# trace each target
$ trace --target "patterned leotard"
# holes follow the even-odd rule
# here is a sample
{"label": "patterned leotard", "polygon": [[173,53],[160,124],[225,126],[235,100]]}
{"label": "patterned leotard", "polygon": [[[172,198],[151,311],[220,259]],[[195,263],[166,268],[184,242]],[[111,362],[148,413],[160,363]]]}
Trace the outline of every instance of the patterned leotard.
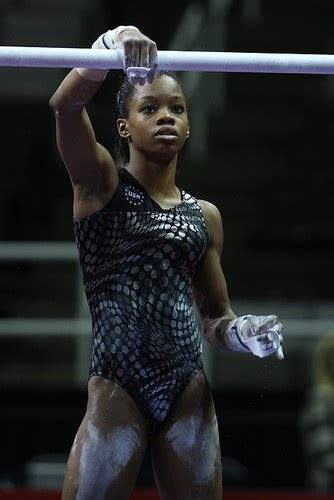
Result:
{"label": "patterned leotard", "polygon": [[208,234],[201,209],[196,199],[186,192],[181,191],[182,201],[178,206],[168,209],[162,209],[126,169],[119,169],[119,184],[115,194],[105,207],[92,215],[80,220],[74,220],[74,229],[79,255],[86,295],[92,319],[93,343],[90,376],[96,375],[105,377],[118,383],[130,394],[148,420],[150,431],[154,432],[167,416],[181,393],[194,375],[202,369],[202,342],[193,310],[192,279],[196,265],[204,254],[208,241]]}

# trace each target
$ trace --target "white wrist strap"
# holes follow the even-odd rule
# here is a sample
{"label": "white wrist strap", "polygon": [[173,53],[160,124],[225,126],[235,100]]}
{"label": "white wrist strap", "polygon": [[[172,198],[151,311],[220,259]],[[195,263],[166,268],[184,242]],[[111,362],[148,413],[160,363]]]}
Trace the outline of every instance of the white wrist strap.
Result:
{"label": "white wrist strap", "polygon": [[[109,70],[105,70],[96,68],[76,68],[76,71],[84,78],[90,81],[94,81],[99,82],[105,80]],[[109,30],[107,32],[99,36],[99,37],[92,45],[91,49],[108,49],[117,48],[113,41],[113,31]]]}
{"label": "white wrist strap", "polygon": [[[119,36],[127,29],[138,29],[135,27],[130,25],[128,26],[119,26],[100,35],[98,39],[94,42],[91,48],[96,49],[115,49],[119,48]],[[106,78],[109,70],[105,70],[96,68],[76,68],[76,71],[83,77],[88,80],[97,82],[102,81]]]}
{"label": "white wrist strap", "polygon": [[241,339],[241,332],[242,324],[247,320],[248,316],[244,316],[235,319],[225,332],[224,336],[224,340],[228,348],[233,351],[244,352],[250,352],[250,348],[246,346],[248,342]]}
{"label": "white wrist strap", "polygon": [[218,317],[220,318],[213,319],[205,318],[203,324],[205,337],[208,342],[215,348],[220,349],[224,349],[228,348],[229,350],[236,351],[249,352],[249,350],[242,342],[239,338],[236,332],[237,324],[239,328],[240,320],[244,321],[243,320],[247,317],[237,318],[229,321],[228,326],[226,330],[222,332],[223,336],[223,341],[217,337],[216,330],[221,324],[224,320],[226,322],[227,317]]}

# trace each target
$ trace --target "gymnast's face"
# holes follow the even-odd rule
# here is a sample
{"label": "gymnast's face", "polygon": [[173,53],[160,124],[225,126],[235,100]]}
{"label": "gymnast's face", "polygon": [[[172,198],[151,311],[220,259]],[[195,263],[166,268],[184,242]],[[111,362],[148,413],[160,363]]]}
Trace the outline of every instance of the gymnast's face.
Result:
{"label": "gymnast's face", "polygon": [[185,97],[181,88],[175,79],[167,75],[161,75],[154,79],[152,83],[147,83],[143,86],[137,85],[135,94],[129,102],[129,114],[127,119],[118,119],[118,129],[120,134],[129,139],[130,156],[134,151],[152,159],[171,160],[181,149],[189,134],[189,124]]}

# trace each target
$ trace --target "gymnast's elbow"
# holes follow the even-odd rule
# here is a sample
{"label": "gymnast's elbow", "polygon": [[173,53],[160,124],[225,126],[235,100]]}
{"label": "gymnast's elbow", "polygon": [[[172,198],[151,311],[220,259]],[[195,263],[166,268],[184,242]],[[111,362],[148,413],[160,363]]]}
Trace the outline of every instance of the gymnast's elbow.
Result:
{"label": "gymnast's elbow", "polygon": [[60,114],[60,104],[54,94],[50,99],[49,102],[49,106],[56,117]]}
{"label": "gymnast's elbow", "polygon": [[87,99],[82,89],[83,85],[82,80],[75,70],[73,70],[58,87],[49,100],[49,105],[51,109],[56,116],[65,116],[77,112],[81,112],[84,110]]}
{"label": "gymnast's elbow", "polygon": [[53,112],[56,118],[61,118],[78,111],[83,111],[84,106],[79,104],[72,101],[68,96],[60,94],[56,91],[51,97],[49,101],[49,106]]}

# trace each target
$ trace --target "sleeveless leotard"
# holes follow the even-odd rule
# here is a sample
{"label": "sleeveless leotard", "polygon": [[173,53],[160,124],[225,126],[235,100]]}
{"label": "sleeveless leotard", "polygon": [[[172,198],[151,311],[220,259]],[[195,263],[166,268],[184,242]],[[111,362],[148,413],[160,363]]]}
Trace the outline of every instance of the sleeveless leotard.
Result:
{"label": "sleeveless leotard", "polygon": [[193,308],[192,280],[197,264],[205,252],[208,242],[208,234],[201,208],[194,197],[181,190],[182,201],[178,206],[168,209],[162,209],[126,169],[119,169],[119,185],[111,200],[100,210],[92,215],[79,220],[74,219],[74,231],[78,249],[85,291],[92,319],[93,343],[90,376],[97,375],[115,381],[129,393],[149,422],[150,432],[154,432],[174,406],[176,400],[192,378],[202,369],[202,343]]}

